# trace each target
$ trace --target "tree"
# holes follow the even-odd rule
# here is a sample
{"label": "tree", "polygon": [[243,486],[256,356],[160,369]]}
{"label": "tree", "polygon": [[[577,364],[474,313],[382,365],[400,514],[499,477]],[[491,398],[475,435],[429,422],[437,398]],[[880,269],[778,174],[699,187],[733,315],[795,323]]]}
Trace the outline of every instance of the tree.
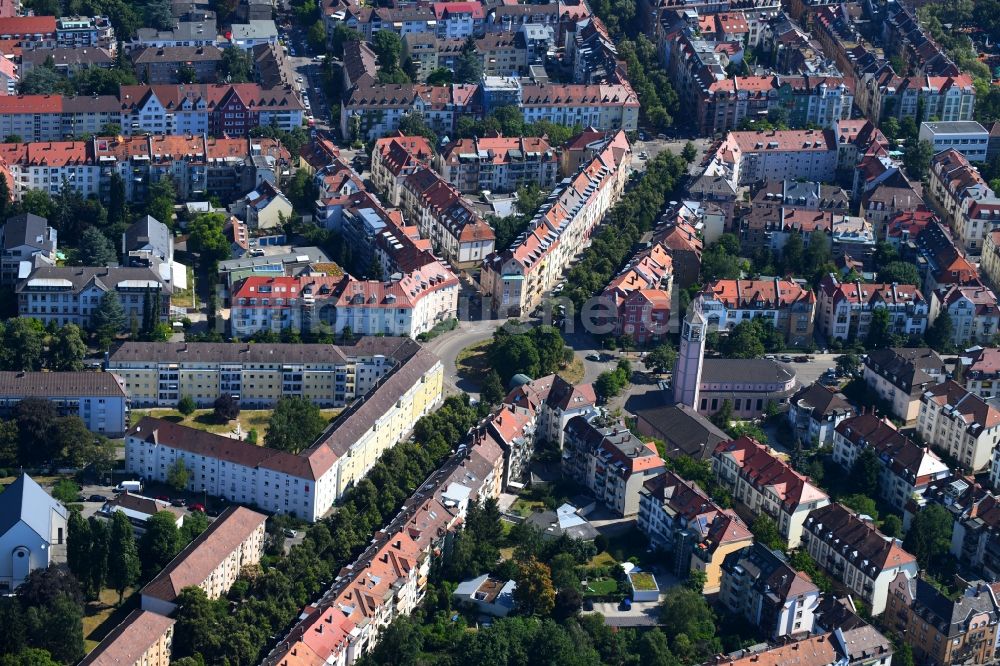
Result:
{"label": "tree", "polygon": [[887,536],[895,538],[901,537],[903,532],[903,527],[901,519],[894,514],[889,514],[884,520],[881,526],[881,531]]}
{"label": "tree", "polygon": [[36,371],[42,368],[44,357],[44,351],[43,328],[38,320],[23,318],[17,318],[7,321],[4,332],[3,347],[3,356],[6,368],[12,370]]}
{"label": "tree", "polygon": [[178,491],[182,491],[187,488],[190,478],[190,472],[182,459],[178,458],[171,465],[167,472],[167,483],[173,488]]}
{"label": "tree", "polygon": [[217,420],[221,422],[227,422],[237,418],[240,412],[240,406],[239,401],[234,398],[231,394],[226,393],[219,396],[214,403],[214,414]]}
{"label": "tree", "polygon": [[91,315],[91,330],[97,337],[101,347],[107,347],[110,343],[126,325],[126,319],[124,309],[117,291],[108,291],[102,297],[98,306]]}
{"label": "tree", "polygon": [[205,268],[214,273],[219,262],[228,259],[231,255],[231,246],[223,231],[226,219],[224,215],[217,213],[202,213],[188,224],[189,235],[188,246],[190,250],[199,254]]}
{"label": "tree", "polygon": [[671,653],[666,635],[656,627],[643,633],[638,642],[637,653],[639,658],[637,662],[645,666],[680,666],[681,662]]}
{"label": "tree", "polygon": [[[111,174],[110,181],[108,212],[108,221],[112,228],[116,228],[125,225],[129,217],[127,194],[124,179],[116,171]],[[102,135],[109,135],[116,136],[121,133],[121,127],[115,128],[102,128]],[[106,133],[103,129],[116,129],[119,131],[112,133]]]}
{"label": "tree", "polygon": [[660,609],[660,617],[664,633],[672,640],[674,652],[678,653],[679,646],[692,653],[688,656],[699,663],[716,650],[715,645],[716,628],[713,614],[702,593],[680,586],[669,590]]}
{"label": "tree", "polygon": [[59,662],[55,661],[47,650],[35,648],[25,648],[14,653],[3,654],[0,658],[0,666],[61,666]]}
{"label": "tree", "polygon": [[87,350],[79,327],[74,324],[66,324],[53,336],[49,349],[49,367],[55,371],[66,372],[83,370],[84,366],[83,362]]}
{"label": "tree", "polygon": [[890,283],[894,282],[900,284],[920,286],[921,282],[917,269],[914,264],[901,261],[893,261],[885,265],[879,272],[879,277],[882,282]]}
{"label": "tree", "polygon": [[803,267],[805,247],[801,233],[796,231],[789,234],[781,253],[784,272],[798,275],[803,273]]}
{"label": "tree", "polygon": [[234,45],[230,45],[224,49],[221,58],[219,68],[223,79],[231,83],[245,83],[252,81],[253,69],[253,63],[252,59],[247,51]]}
{"label": "tree", "polygon": [[177,84],[192,84],[198,82],[198,75],[194,67],[184,62],[177,70]]}
{"label": "tree", "polygon": [[732,402],[728,399],[724,399],[720,409],[709,418],[715,425],[721,429],[728,429],[733,418],[733,407]]}
{"label": "tree", "polygon": [[866,446],[857,457],[851,469],[851,477],[852,485],[856,492],[871,497],[879,496],[879,486],[880,464],[878,456],[872,448]]}
{"label": "tree", "polygon": [[483,63],[482,56],[479,52],[474,38],[470,35],[466,40],[459,55],[454,62],[454,82],[459,83],[470,84],[479,83],[483,73]]}
{"label": "tree", "polygon": [[177,405],[177,409],[182,415],[187,416],[193,413],[197,408],[196,402],[194,400],[190,395],[182,395]]}
{"label": "tree", "polygon": [[836,362],[836,368],[846,375],[852,375],[858,371],[861,361],[857,354],[848,353],[837,357]]}
{"label": "tree", "polygon": [[664,342],[659,345],[647,353],[643,360],[646,367],[651,369],[658,374],[664,374],[672,371],[675,364],[677,355],[675,350],[669,342]]}
{"label": "tree", "polygon": [[438,138],[436,132],[428,125],[424,116],[420,111],[414,111],[404,115],[401,119],[399,125],[399,131],[408,136],[422,136],[426,138],[432,146],[437,144]]}
{"label": "tree", "polygon": [[540,362],[538,349],[530,338],[524,335],[505,335],[496,339],[491,345],[488,351],[488,357],[492,368],[497,369],[505,385],[507,385],[514,374],[522,373],[530,377],[540,377]]}
{"label": "tree", "polygon": [[139,557],[132,526],[128,519],[123,512],[115,511],[111,522],[108,555],[108,584],[119,593],[119,605],[122,601],[125,589],[135,584],[139,578],[140,568]]}
{"label": "tree", "polygon": [[954,326],[949,312],[946,308],[942,308],[939,312],[932,325],[928,328],[925,336],[927,344],[935,350],[942,353],[949,353],[953,351],[954,347]]}
{"label": "tree", "polygon": [[742,321],[734,327],[720,345],[723,356],[730,358],[761,358],[765,353],[766,349],[761,336],[763,331],[761,322],[755,319]]}
{"label": "tree", "polygon": [[689,570],[688,577],[684,584],[691,590],[699,593],[703,593],[707,580],[707,575],[705,571],[701,569],[693,568]]}
{"label": "tree", "polygon": [[903,163],[909,178],[916,181],[922,180],[929,170],[930,166],[930,162],[934,154],[933,146],[929,141],[923,140],[914,140],[912,139],[907,141],[904,150]]}
{"label": "tree", "polygon": [[90,576],[90,561],[92,545],[92,536],[89,522],[83,518],[79,511],[72,511],[69,516],[67,534],[67,564],[70,571],[80,582],[82,587],[87,588],[86,582]]}
{"label": "tree", "polygon": [[148,580],[152,578],[164,568],[177,554],[181,548],[178,529],[176,523],[177,517],[169,511],[159,511],[147,520],[145,531],[138,543],[138,552],[141,563],[143,579]]}
{"label": "tree", "polygon": [[497,405],[501,403],[506,396],[499,374],[495,369],[491,369],[485,379],[480,392],[480,398],[485,404],[492,405]]}
{"label": "tree", "polygon": [[52,497],[58,500],[64,504],[70,504],[76,502],[80,491],[80,486],[71,480],[63,478],[59,480],[53,487],[51,493]]}
{"label": "tree", "polygon": [[117,265],[118,258],[113,246],[106,236],[95,227],[89,227],[83,231],[79,242],[77,258],[80,265],[87,266],[104,266]]}
{"label": "tree", "polygon": [[693,142],[688,141],[683,148],[681,154],[682,158],[686,163],[691,164],[697,158],[698,152],[697,148]]}
{"label": "tree", "polygon": [[7,177],[0,173],[0,220],[6,220],[9,215],[11,207],[11,193],[9,185],[6,178]]}
{"label": "tree", "polygon": [[47,219],[53,219],[55,212],[55,205],[51,197],[47,191],[43,190],[29,190],[22,193],[18,208],[18,212],[25,213],[31,213]]}
{"label": "tree", "polygon": [[906,535],[903,546],[906,551],[911,553],[916,557],[922,568],[930,568],[949,554],[950,548],[953,521],[949,512],[941,504],[927,504],[916,514]]}
{"label": "tree", "polygon": [[324,24],[322,20],[318,19],[309,26],[306,37],[308,43],[312,49],[319,51],[325,49],[326,39],[326,32]]}
{"label": "tree", "polygon": [[426,82],[428,85],[437,86],[450,85],[453,81],[453,75],[450,69],[442,67],[438,67],[431,72],[427,77]]}
{"label": "tree", "polygon": [[55,406],[50,401],[43,398],[30,397],[20,401],[14,406],[13,413],[14,419],[17,425],[19,444],[19,460],[23,463],[54,462],[55,453],[48,435],[52,425],[58,417]]}
{"label": "tree", "polygon": [[150,184],[146,208],[146,213],[157,220],[172,228],[174,223],[174,206],[177,196],[176,190],[172,178],[165,176]]}
{"label": "tree", "polygon": [[323,418],[318,407],[308,400],[300,397],[281,397],[276,405],[272,415],[268,431],[265,437],[265,447],[296,453],[311,445],[326,426],[326,422]]}
{"label": "tree", "polygon": [[399,60],[403,46],[400,37],[394,32],[390,30],[384,31],[381,30],[376,32],[371,41],[372,50],[376,53],[380,72],[393,73],[399,69]]}
{"label": "tree", "polygon": [[890,317],[887,309],[883,307],[878,307],[873,310],[870,320],[868,333],[865,342],[866,349],[877,349],[891,346],[894,340],[890,325]]}
{"label": "tree", "polygon": [[78,600],[61,595],[45,608],[29,607],[27,612],[29,643],[33,646],[48,652],[54,660],[67,664],[77,663],[85,654],[82,619],[84,609]]}
{"label": "tree", "polygon": [[756,540],[769,548],[783,551],[787,549],[787,545],[781,535],[775,522],[768,515],[762,514],[755,518],[751,527]]}
{"label": "tree", "polygon": [[551,614],[555,604],[555,590],[552,583],[551,572],[548,566],[532,557],[520,565],[516,582],[514,597],[519,613],[526,615],[535,615],[546,617]]}
{"label": "tree", "polygon": [[88,518],[88,524],[90,529],[91,547],[88,565],[88,573],[87,580],[82,582],[90,597],[96,598],[104,587],[108,578],[108,551],[110,544],[110,529],[108,523],[95,517]]}

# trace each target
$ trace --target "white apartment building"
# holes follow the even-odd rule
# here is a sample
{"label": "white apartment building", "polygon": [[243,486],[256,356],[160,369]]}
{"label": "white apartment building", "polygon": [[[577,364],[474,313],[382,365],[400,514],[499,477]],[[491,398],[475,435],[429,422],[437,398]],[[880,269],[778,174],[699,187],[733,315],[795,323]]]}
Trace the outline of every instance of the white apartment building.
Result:
{"label": "white apartment building", "polygon": [[963,155],[971,162],[984,162],[986,158],[987,148],[989,140],[989,132],[977,122],[970,120],[966,121],[932,122],[922,122],[919,131],[919,140],[931,142],[935,154],[950,149],[954,149]]}
{"label": "white apartment building", "polygon": [[859,455],[866,449],[871,449],[877,454],[880,468],[879,479],[879,491],[881,498],[900,512],[914,496],[924,491],[933,482],[948,476],[951,472],[946,464],[927,448],[919,446],[900,433],[892,424],[869,413],[860,415],[844,420],[836,427],[833,438],[833,460],[841,466],[846,474],[850,474]]}
{"label": "white apartment building", "polygon": [[433,355],[421,349],[410,359],[387,374],[360,400],[354,402],[309,446],[296,455],[146,417],[129,431],[126,438],[126,470],[145,479],[166,482],[170,468],[179,458],[190,471],[189,489],[239,502],[254,504],[268,511],[284,513],[312,522],[322,518],[346,490],[365,476],[382,454],[407,436],[417,421],[436,407],[442,396],[443,367]]}
{"label": "white apartment building", "polygon": [[918,565],[915,557],[901,548],[896,540],[885,536],[874,527],[870,518],[858,516],[839,503],[825,506],[812,512],[805,522],[802,541],[810,556],[827,572],[868,604],[872,617],[885,611],[889,586],[900,572],[913,579],[918,575]]}
{"label": "white apartment building", "polygon": [[912,422],[917,418],[920,397],[927,388],[944,380],[945,368],[943,361],[934,351],[928,348],[893,348],[871,350],[864,362],[864,380],[869,389],[891,405],[892,414],[905,422]]}
{"label": "white apartment building", "polygon": [[142,610],[170,616],[177,607],[176,600],[183,588],[195,586],[201,588],[209,599],[217,599],[225,595],[236,581],[244,567],[259,564],[265,548],[265,523],[267,516],[238,505],[228,509],[178,555],[151,581],[140,590]]}
{"label": "white apartment building", "polygon": [[8,417],[16,404],[27,398],[39,398],[47,400],[53,404],[61,415],[79,416],[90,431],[111,437],[120,437],[127,429],[130,410],[130,399],[123,380],[113,373],[84,371],[78,372],[9,372],[0,372],[0,413]]}
{"label": "white apartment building", "polygon": [[803,179],[808,181],[831,182],[835,179],[838,162],[838,144],[834,130],[785,130],[781,131],[730,131],[722,142],[712,159],[708,170],[725,176],[737,186],[750,185],[767,180]]}
{"label": "white apartment building", "polygon": [[115,293],[120,300],[125,312],[125,328],[129,326],[132,319],[142,323],[146,307],[154,307],[159,302],[158,320],[166,321],[170,312],[171,286],[162,280],[154,270],[146,267],[134,268],[43,266],[32,271],[16,288],[19,315],[59,326],[71,323],[86,329],[90,326],[91,317],[106,293]]}
{"label": "white apartment building", "polygon": [[982,470],[990,464],[993,452],[1000,438],[1000,412],[980,397],[968,391],[956,382],[949,380],[926,390],[921,397],[917,425],[917,431],[925,442],[946,451],[970,471],[975,472]]}
{"label": "white apartment building", "polygon": [[965,389],[987,400],[1000,395],[1000,348],[978,347],[968,349],[959,355],[958,362],[962,366],[961,374]]}
{"label": "white apartment building", "polygon": [[951,318],[953,329],[953,344],[960,346],[965,346],[978,343],[989,344],[995,334],[1000,333],[1000,307],[993,291],[981,284],[964,286],[955,284],[945,289],[939,289],[932,293],[930,318],[932,322],[946,310]]}
{"label": "white apartment building", "polygon": [[0,95],[0,136],[20,136],[25,141],[59,141],[88,134],[98,134],[105,125],[120,122],[121,110],[117,96],[70,97],[59,95],[30,95],[8,96]]}
{"label": "white apartment building", "polygon": [[569,264],[582,250],[596,227],[610,208],[619,200],[630,172],[631,148],[624,132],[618,132],[576,176],[560,184],[551,193],[540,211],[531,222],[525,236],[511,248],[492,254],[483,261],[480,283],[484,293],[491,297],[493,311],[521,315],[531,312],[556,285]]}
{"label": "white apartment building", "polygon": [[829,274],[822,278],[818,292],[816,329],[828,339],[851,340],[863,340],[867,337],[873,313],[878,309],[886,309],[889,314],[890,329],[893,333],[907,337],[924,333],[928,325],[930,305],[916,285],[906,285],[883,283],[876,284],[860,282],[842,283],[837,275]]}
{"label": "white apartment building", "polygon": [[767,515],[773,520],[790,548],[795,548],[801,543],[805,518],[812,510],[829,505],[829,497],[765,446],[745,436],[738,439],[720,443],[713,454],[712,467],[715,478],[731,492],[734,499],[745,504],[754,516]]}
{"label": "white apartment building", "polygon": [[519,84],[519,106],[527,124],[545,120],[558,125],[589,127],[612,131],[634,131],[638,128],[639,104],[638,96],[626,82],[611,84]]}
{"label": "white apartment building", "polygon": [[931,200],[943,214],[943,220],[955,230],[956,240],[969,254],[978,256],[983,248],[986,235],[1000,223],[1000,200],[979,173],[962,153],[952,148],[935,155],[931,163],[928,192]]}

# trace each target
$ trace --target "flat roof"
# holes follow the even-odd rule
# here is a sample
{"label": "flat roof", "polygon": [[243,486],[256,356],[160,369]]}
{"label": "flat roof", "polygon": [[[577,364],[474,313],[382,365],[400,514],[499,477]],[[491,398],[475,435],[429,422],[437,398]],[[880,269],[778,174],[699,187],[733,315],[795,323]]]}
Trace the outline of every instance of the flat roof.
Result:
{"label": "flat roof", "polygon": [[921,127],[925,126],[932,132],[936,134],[947,134],[951,133],[960,134],[979,133],[988,134],[988,132],[980,123],[973,121],[939,121],[935,122],[922,122]]}

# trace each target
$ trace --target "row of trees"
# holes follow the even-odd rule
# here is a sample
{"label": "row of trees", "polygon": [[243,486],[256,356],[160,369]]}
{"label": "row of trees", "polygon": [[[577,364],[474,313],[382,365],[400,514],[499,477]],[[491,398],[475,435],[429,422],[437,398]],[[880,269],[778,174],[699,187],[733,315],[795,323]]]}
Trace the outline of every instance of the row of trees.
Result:
{"label": "row of trees", "polygon": [[77,69],[72,75],[67,76],[57,70],[52,56],[48,56],[41,66],[32,68],[18,83],[19,94],[64,95],[111,95],[118,97],[120,85],[134,85],[138,82],[126,56],[120,52],[113,67],[108,68],[94,66]]}
{"label": "row of trees", "polygon": [[114,446],[107,438],[90,432],[79,416],[60,416],[55,406],[50,401],[40,398],[28,398],[15,405],[11,420],[0,420],[0,465],[11,467],[18,465],[37,466],[61,465],[79,468],[88,468],[99,474],[107,473],[112,468],[114,459]]}
{"label": "row of trees", "polygon": [[363,480],[347,492],[341,507],[327,519],[310,527],[302,544],[293,547],[287,557],[279,557],[264,575],[261,570],[249,570],[232,589],[228,599],[210,600],[198,588],[188,588],[180,595],[172,658],[181,665],[210,664],[257,663],[263,648],[273,635],[284,633],[303,607],[314,599],[328,585],[339,570],[354,559],[369,542],[372,533],[383,526],[399,507],[451,451],[453,447],[484,414],[471,405],[466,395],[449,397],[438,411],[420,419],[415,426],[413,440],[401,443],[386,452]]}
{"label": "row of trees", "polygon": [[574,303],[576,311],[580,311],[584,302],[594,294],[602,291],[634,250],[635,244],[644,233],[650,230],[686,171],[687,165],[683,159],[664,151],[648,162],[645,174],[638,183],[623,195],[618,203],[608,212],[603,226],[593,239],[591,246],[582,254],[578,263],[567,273],[564,294]]}

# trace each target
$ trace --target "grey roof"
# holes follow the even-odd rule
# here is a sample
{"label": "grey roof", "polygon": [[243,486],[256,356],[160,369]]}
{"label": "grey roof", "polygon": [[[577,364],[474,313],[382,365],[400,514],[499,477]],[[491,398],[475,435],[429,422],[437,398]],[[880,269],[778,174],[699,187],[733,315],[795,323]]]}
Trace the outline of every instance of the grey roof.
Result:
{"label": "grey roof", "polygon": [[769,359],[735,359],[705,358],[703,364],[701,383],[720,383],[733,382],[756,383],[768,383],[787,382],[795,378],[795,373],[790,367]]}
{"label": "grey roof", "polygon": [[801,402],[803,407],[811,407],[813,417],[818,419],[827,414],[835,414],[839,413],[848,414],[853,413],[853,408],[847,401],[844,395],[818,383],[814,383],[799,390],[790,398],[793,403]]}
{"label": "grey roof", "polygon": [[381,416],[389,412],[407,390],[420,380],[423,375],[439,361],[437,356],[413,342],[417,349],[409,358],[397,365],[379,381],[378,385],[366,395],[356,401],[336,418],[319,437],[317,441],[304,455],[321,446],[325,446],[339,457],[344,456],[350,449],[372,426]]}
{"label": "grey roof", "polygon": [[90,371],[68,372],[39,372],[5,371],[0,373],[0,398],[24,398],[33,397],[50,398],[107,396],[112,397],[126,397],[126,392],[122,380],[112,373]]}
{"label": "grey roof", "polygon": [[146,215],[129,226],[124,233],[124,243],[123,252],[127,254],[130,251],[141,249],[151,249],[162,260],[166,259],[170,253],[171,235],[168,227],[151,216]]}
{"label": "grey roof", "polygon": [[222,60],[222,50],[209,44],[204,46],[177,46],[149,47],[135,50],[131,55],[133,63],[137,65],[161,62],[173,63],[180,62],[217,62]]}
{"label": "grey roof", "polygon": [[919,395],[928,384],[936,383],[937,379],[929,371],[935,371],[940,374],[944,373],[944,362],[931,348],[888,348],[870,351],[864,363],[868,368],[902,390],[914,396]]}
{"label": "grey roof", "polygon": [[206,342],[178,343],[122,342],[109,353],[108,364],[112,369],[117,363],[138,362],[161,362],[172,363],[195,362],[234,363],[346,363],[348,358],[383,355],[402,362],[410,358],[421,346],[414,341],[404,337],[365,337],[352,345],[263,343],[214,343]]}
{"label": "grey roof", "polygon": [[[667,457],[678,455],[686,455],[697,460],[710,460],[717,444],[730,439],[729,435],[687,405],[678,404],[667,406],[660,406],[635,412],[638,418],[646,421],[656,432],[658,437],[664,441]],[[675,449],[677,454],[671,455]]]}
{"label": "grey roof", "polygon": [[206,18],[199,21],[179,21],[174,30],[159,31],[154,28],[140,28],[137,32],[136,42],[140,43],[152,41],[214,41],[218,38],[216,19]]}
{"label": "grey roof", "polygon": [[914,606],[919,609],[923,620],[936,626],[946,637],[951,638],[964,633],[967,629],[967,622],[971,616],[983,613],[991,615],[991,621],[997,618],[997,608],[993,601],[993,596],[987,584],[982,581],[973,581],[963,595],[954,600],[945,596],[924,580],[917,578],[909,581],[910,593],[914,600]]}
{"label": "grey roof", "polygon": [[937,121],[933,122],[922,122],[920,127],[927,126],[929,130],[937,134],[960,133],[966,134],[971,133],[978,133],[987,134],[988,132],[981,124],[975,121]]}
{"label": "grey roof", "polygon": [[272,20],[251,20],[243,24],[233,24],[231,27],[233,40],[240,39],[268,39],[277,36],[278,32],[275,22]]}
{"label": "grey roof", "polygon": [[119,287],[137,288],[141,289],[150,283],[157,283],[162,291],[168,294],[172,291],[170,285],[162,281],[156,272],[147,267],[89,267],[46,266],[37,268],[24,280],[19,283],[16,292],[29,291],[39,286],[52,287],[56,281],[64,283],[74,293],[78,293],[92,283],[96,284],[105,291],[110,291]]}
{"label": "grey roof", "polygon": [[300,263],[304,261],[310,263],[326,263],[330,261],[326,254],[319,248],[314,246],[292,247],[290,252],[285,254],[255,257],[246,256],[242,258],[219,262],[219,272],[223,273],[245,268],[259,267],[277,263],[286,264]]}
{"label": "grey roof", "polygon": [[598,530],[589,522],[585,521],[564,529],[559,524],[559,517],[556,511],[546,510],[534,512],[526,518],[525,522],[539,529],[542,533],[543,537],[555,539],[565,534],[569,537],[583,541],[593,541],[599,534]]}
{"label": "grey roof", "polygon": [[4,535],[15,525],[22,520],[46,542],[50,541],[51,529],[51,512],[54,511],[64,518],[68,518],[68,512],[65,507],[51,496],[26,474],[22,473],[15,481],[6,487],[0,495],[0,536]]}
{"label": "grey roof", "polygon": [[3,228],[3,243],[4,249],[11,249],[26,245],[39,249],[51,249],[45,239],[47,235],[46,230],[48,226],[47,219],[30,213],[25,213],[9,218]]}
{"label": "grey roof", "polygon": [[42,65],[49,57],[53,58],[56,67],[74,65],[99,66],[104,65],[111,66],[115,59],[108,49],[92,47],[59,47],[44,49],[27,49],[22,52],[22,65],[28,64],[33,67]]}

